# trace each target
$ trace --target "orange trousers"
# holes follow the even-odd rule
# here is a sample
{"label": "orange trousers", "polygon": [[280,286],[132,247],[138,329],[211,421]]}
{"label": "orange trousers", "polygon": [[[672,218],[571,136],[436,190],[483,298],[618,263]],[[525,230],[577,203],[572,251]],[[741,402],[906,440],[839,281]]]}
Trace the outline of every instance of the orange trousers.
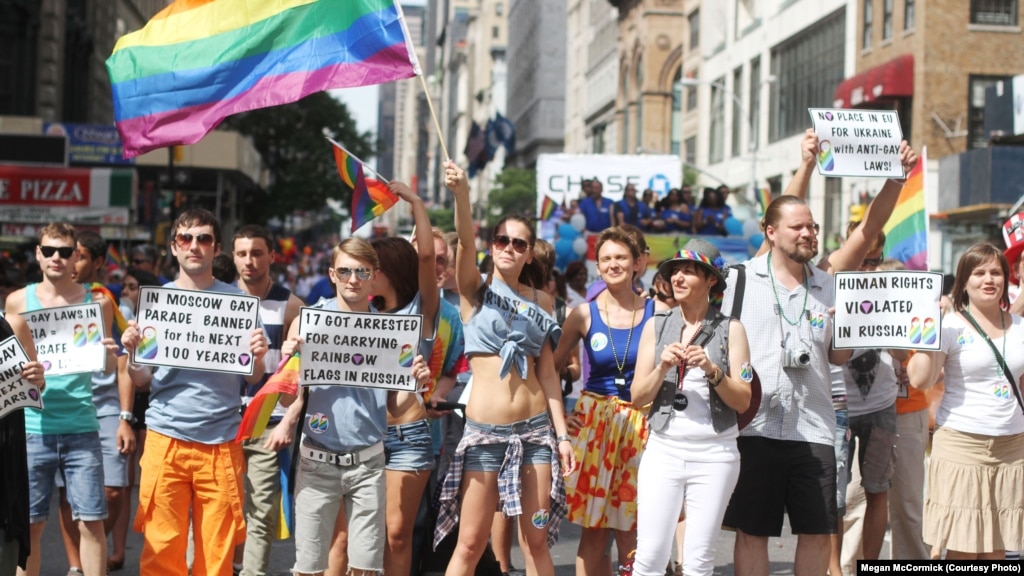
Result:
{"label": "orange trousers", "polygon": [[211,445],[174,439],[149,430],[142,459],[138,507],[133,529],[143,533],[144,541],[140,565],[141,574],[147,576],[180,576],[189,573],[186,561],[190,519],[193,527],[194,557],[191,575],[196,576],[231,576],[234,547],[244,541],[246,532],[243,511],[243,485],[244,459],[241,446],[234,442]]}

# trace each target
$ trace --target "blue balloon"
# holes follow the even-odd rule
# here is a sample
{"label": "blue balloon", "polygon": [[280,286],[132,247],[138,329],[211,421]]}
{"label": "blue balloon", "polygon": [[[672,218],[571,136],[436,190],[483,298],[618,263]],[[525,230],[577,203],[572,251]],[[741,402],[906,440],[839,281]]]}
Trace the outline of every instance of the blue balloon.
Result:
{"label": "blue balloon", "polygon": [[756,250],[760,249],[761,246],[764,240],[764,235],[761,233],[757,233],[750,236],[749,241],[750,246]]}
{"label": "blue balloon", "polygon": [[725,230],[729,236],[743,236],[744,230],[743,223],[734,217],[731,216],[725,220]]}
{"label": "blue balloon", "polygon": [[564,223],[559,225],[557,231],[560,239],[568,239],[570,242],[576,238],[580,233],[568,223]]}
{"label": "blue balloon", "polygon": [[555,264],[558,269],[563,270],[572,262],[579,259],[573,248],[573,240],[564,238],[561,238],[555,242],[554,248],[556,255],[556,260]]}

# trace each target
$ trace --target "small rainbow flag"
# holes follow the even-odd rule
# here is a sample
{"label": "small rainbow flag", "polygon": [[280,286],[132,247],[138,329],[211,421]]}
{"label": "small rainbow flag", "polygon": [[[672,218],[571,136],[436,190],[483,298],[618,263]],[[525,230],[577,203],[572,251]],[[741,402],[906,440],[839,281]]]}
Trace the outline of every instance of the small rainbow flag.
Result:
{"label": "small rainbow flag", "polygon": [[924,147],[917,164],[907,177],[892,214],[884,227],[886,242],[884,253],[885,258],[893,258],[902,262],[911,270],[928,270],[927,245],[928,220],[925,205],[926,174],[924,167],[927,162],[927,151]]}
{"label": "small rainbow flag", "polygon": [[539,215],[539,220],[549,220],[553,216],[558,205],[551,197],[544,195],[543,201]]}
{"label": "small rainbow flag", "polygon": [[231,114],[291,103],[318,91],[385,83],[421,74],[400,7],[392,0],[177,0],[154,16],[143,29],[120,37],[106,64],[111,81],[115,120],[127,159],[157,148],[197,142]]}
{"label": "small rainbow flag", "polygon": [[238,443],[263,434],[281,394],[297,395],[298,391],[300,368],[300,354],[294,354],[281,360],[276,371],[261,388],[252,399],[247,407],[235,439]]}
{"label": "small rainbow flag", "polygon": [[105,259],[106,269],[110,271],[123,267],[125,262],[122,256],[115,245],[109,243]]}
{"label": "small rainbow flag", "polygon": [[768,207],[772,200],[771,193],[769,188],[760,188],[758,191],[758,197],[757,199],[759,204],[760,214],[762,217],[765,214]]}
{"label": "small rainbow flag", "polygon": [[334,141],[329,139],[332,145],[338,172],[341,180],[353,190],[350,213],[352,221],[351,231],[353,232],[390,209],[400,199],[384,183],[378,180],[365,177],[363,164],[354,156]]}

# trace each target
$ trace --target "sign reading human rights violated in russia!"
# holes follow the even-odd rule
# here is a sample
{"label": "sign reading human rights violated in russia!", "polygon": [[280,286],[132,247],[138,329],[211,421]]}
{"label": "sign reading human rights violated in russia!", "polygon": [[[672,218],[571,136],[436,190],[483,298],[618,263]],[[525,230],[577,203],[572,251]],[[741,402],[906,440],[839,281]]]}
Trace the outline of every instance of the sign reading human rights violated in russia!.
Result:
{"label": "sign reading human rights violated in russia!", "polygon": [[302,308],[300,316],[300,334],[305,341],[302,345],[300,385],[341,385],[378,388],[413,392],[418,388],[411,370],[421,336],[422,316],[416,315],[381,314],[333,311],[316,308]]}
{"label": "sign reading human rights violated in russia!", "polygon": [[43,366],[45,375],[50,376],[71,374],[104,370],[107,354],[102,341],[106,336],[101,305],[96,302],[44,309],[21,313],[22,318],[29,324],[34,341],[38,360]]}
{"label": "sign reading human rights violated in russia!", "polygon": [[809,112],[819,143],[819,151],[816,161],[819,173],[825,176],[881,177],[901,179],[906,176],[899,155],[899,147],[903,138],[898,116],[895,111],[876,110],[825,109],[809,108]]}
{"label": "sign reading human rights violated in russia!", "polygon": [[254,362],[249,345],[253,329],[258,327],[259,297],[246,295],[156,287],[141,287],[137,320],[141,339],[133,355],[133,362],[137,364],[161,366],[249,375],[253,374]]}
{"label": "sign reading human rights violated in russia!", "polygon": [[938,350],[940,346],[941,317],[940,302],[942,283],[942,273],[905,271],[887,271],[883,272],[840,272],[835,274],[835,315],[833,345],[835,349],[853,349],[872,348]]}
{"label": "sign reading human rights violated in russia!", "polygon": [[27,407],[43,408],[40,392],[36,386],[23,379],[21,375],[22,367],[29,361],[28,357],[16,337],[12,336],[0,343],[0,419],[15,410]]}

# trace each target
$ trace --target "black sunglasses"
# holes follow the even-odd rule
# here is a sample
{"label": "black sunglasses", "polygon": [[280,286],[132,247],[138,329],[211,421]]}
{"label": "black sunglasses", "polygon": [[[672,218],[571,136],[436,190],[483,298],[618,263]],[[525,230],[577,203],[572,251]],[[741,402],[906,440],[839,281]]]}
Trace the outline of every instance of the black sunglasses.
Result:
{"label": "black sunglasses", "polygon": [[55,253],[58,253],[62,259],[69,259],[75,251],[75,247],[67,246],[63,247],[47,246],[40,246],[40,251],[45,258],[49,258],[53,257]]}
{"label": "black sunglasses", "polygon": [[344,281],[348,280],[350,276],[354,273],[359,280],[367,281],[371,278],[373,270],[365,267],[352,268],[344,267],[339,267],[334,269],[335,273],[339,280]]}
{"label": "black sunglasses", "polygon": [[861,265],[863,267],[878,267],[882,262],[884,258],[878,257],[880,258],[863,258]]}
{"label": "black sunglasses", "polygon": [[179,248],[187,248],[191,246],[194,240],[202,247],[209,247],[213,245],[215,240],[213,234],[204,233],[196,235],[188,233],[179,233],[175,236],[175,240]]}
{"label": "black sunglasses", "polygon": [[530,246],[528,241],[520,238],[511,238],[507,235],[495,235],[493,239],[494,247],[498,250],[503,250],[511,243],[513,248],[516,253],[523,254]]}

